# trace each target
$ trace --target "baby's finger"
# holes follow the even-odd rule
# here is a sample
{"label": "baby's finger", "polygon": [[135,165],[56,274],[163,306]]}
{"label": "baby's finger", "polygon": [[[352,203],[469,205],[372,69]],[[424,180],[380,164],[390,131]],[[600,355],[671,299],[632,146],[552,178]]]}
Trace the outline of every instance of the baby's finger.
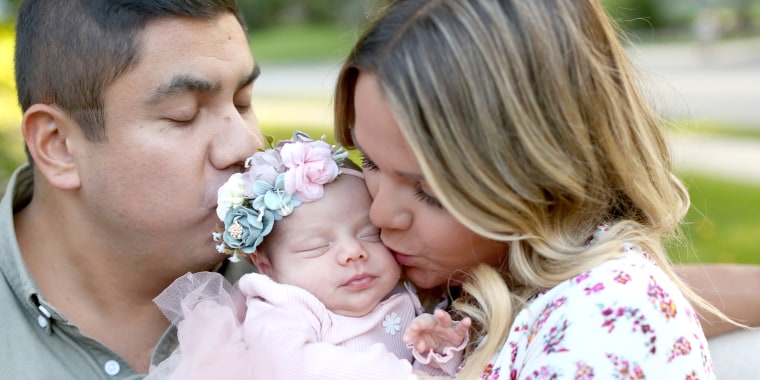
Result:
{"label": "baby's finger", "polygon": [[429,347],[425,339],[424,339],[417,341],[414,346],[415,350],[423,354],[427,353],[429,349]]}
{"label": "baby's finger", "polygon": [[455,324],[455,331],[459,334],[465,334],[468,330],[472,324],[472,320],[468,317],[467,317]]}
{"label": "baby's finger", "polygon": [[434,313],[435,318],[440,326],[440,327],[447,328],[451,327],[452,323],[451,315],[443,310],[439,309],[437,309]]}
{"label": "baby's finger", "polygon": [[427,314],[423,314],[418,316],[410,323],[409,328],[410,329],[418,332],[433,329],[436,325],[438,323],[436,319],[433,315]]}

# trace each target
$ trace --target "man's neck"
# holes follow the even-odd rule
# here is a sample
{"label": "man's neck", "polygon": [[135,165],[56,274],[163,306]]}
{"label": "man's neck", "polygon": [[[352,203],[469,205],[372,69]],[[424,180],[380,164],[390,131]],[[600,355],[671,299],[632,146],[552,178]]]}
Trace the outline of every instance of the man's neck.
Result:
{"label": "man's neck", "polygon": [[147,372],[153,348],[169,324],[152,300],[170,281],[170,277],[151,276],[138,267],[139,263],[129,259],[129,253],[112,251],[119,246],[107,241],[99,241],[91,230],[69,217],[65,220],[56,219],[56,215],[66,215],[62,212],[55,212],[34,199],[30,204],[15,216],[16,231],[20,249],[27,266],[45,298],[84,334],[97,340],[121,356],[138,372]]}

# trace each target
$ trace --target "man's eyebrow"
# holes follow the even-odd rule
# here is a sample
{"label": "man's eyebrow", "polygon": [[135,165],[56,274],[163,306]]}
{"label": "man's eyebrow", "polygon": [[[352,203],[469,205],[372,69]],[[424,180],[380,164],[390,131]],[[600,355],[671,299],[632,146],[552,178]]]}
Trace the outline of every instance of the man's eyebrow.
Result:
{"label": "man's eyebrow", "polygon": [[261,72],[260,66],[256,62],[253,69],[249,75],[239,82],[237,89],[239,90],[240,89],[247,86],[253,82],[260,76]]}
{"label": "man's eyebrow", "polygon": [[199,92],[207,93],[219,91],[221,88],[221,83],[213,83],[205,79],[189,75],[177,75],[167,82],[160,85],[156,91],[152,94],[146,103],[151,104],[157,103],[169,98],[186,93]]}
{"label": "man's eyebrow", "polygon": [[[205,79],[185,74],[187,75],[177,75],[167,82],[160,85],[156,91],[151,95],[147,102],[149,104],[154,104],[162,101],[168,98],[179,95],[192,92],[209,93],[220,91],[223,85],[218,82],[211,82]],[[255,65],[251,73],[239,82],[237,90],[246,86],[253,82],[260,74],[260,67]]]}

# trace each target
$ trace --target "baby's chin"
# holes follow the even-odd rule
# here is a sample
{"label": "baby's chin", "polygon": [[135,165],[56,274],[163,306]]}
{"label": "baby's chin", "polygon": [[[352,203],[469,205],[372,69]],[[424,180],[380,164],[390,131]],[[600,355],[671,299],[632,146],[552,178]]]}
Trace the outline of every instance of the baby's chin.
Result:
{"label": "baby's chin", "polygon": [[367,309],[363,308],[359,309],[360,308],[344,309],[330,309],[334,313],[343,316],[356,318],[363,317],[369,314],[375,307]]}
{"label": "baby's chin", "polygon": [[348,317],[363,317],[371,313],[385,298],[375,298],[370,300],[362,299],[361,300],[353,299],[352,301],[350,297],[346,297],[344,305],[341,306],[337,305],[333,305],[327,308],[331,311],[336,314]]}

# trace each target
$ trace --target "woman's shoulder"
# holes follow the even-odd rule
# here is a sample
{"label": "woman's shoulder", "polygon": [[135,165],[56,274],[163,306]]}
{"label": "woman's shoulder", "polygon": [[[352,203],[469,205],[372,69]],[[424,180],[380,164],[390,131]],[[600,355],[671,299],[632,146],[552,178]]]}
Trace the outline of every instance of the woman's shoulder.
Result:
{"label": "woman's shoulder", "polygon": [[537,310],[561,306],[565,309],[581,315],[593,312],[621,308],[635,310],[639,313],[654,313],[669,321],[679,311],[674,309],[679,305],[683,305],[685,313],[693,313],[687,301],[676,284],[646,253],[632,251],[618,258],[608,260],[578,275],[571,278],[540,294],[530,301],[527,308]]}
{"label": "woman's shoulder", "polygon": [[672,374],[679,376],[692,370],[706,374],[711,373],[706,342],[696,314],[675,283],[644,253],[632,252],[619,258],[609,260],[554,287],[530,300],[516,317],[499,359],[501,365],[512,362],[511,366],[562,371],[580,370],[579,363],[583,364],[585,369],[608,375],[628,363],[637,365],[636,370],[653,375],[660,372],[666,377]]}
{"label": "woman's shoulder", "polygon": [[630,333],[635,330],[642,337],[656,333],[660,336],[678,334],[703,335],[697,314],[674,281],[644,253],[632,252],[619,258],[609,260],[554,287],[530,300],[515,318],[514,330],[532,330],[535,334],[539,330],[558,326],[585,336],[604,337],[594,334],[603,330],[608,338],[621,333]]}

